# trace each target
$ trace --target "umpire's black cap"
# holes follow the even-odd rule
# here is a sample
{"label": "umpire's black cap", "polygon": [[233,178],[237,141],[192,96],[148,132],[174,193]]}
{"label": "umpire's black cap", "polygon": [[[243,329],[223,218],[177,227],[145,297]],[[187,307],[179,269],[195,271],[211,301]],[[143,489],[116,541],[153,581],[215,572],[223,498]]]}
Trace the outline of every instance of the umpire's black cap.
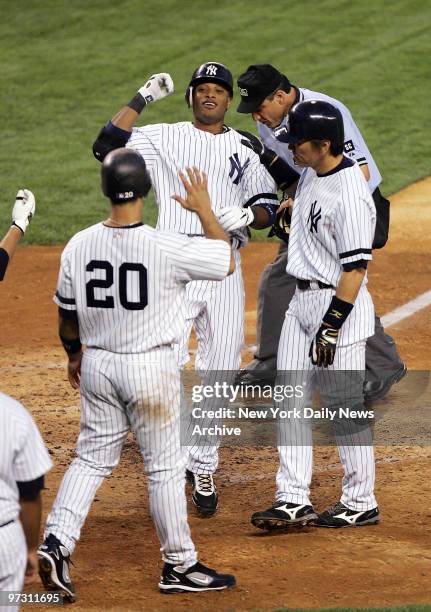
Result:
{"label": "umpire's black cap", "polygon": [[103,162],[101,170],[102,190],[104,194],[115,204],[120,204],[132,201],[139,197],[145,197],[148,193],[151,187],[151,181],[143,157],[135,151],[129,148],[120,148],[112,151],[106,156]]}
{"label": "umpire's black cap", "polygon": [[281,73],[270,64],[250,65],[245,72],[239,76],[237,81],[241,98],[241,102],[236,110],[240,113],[249,113],[256,112],[266,97],[275,92],[276,90],[281,88],[287,92],[290,91],[291,85],[286,76]]}

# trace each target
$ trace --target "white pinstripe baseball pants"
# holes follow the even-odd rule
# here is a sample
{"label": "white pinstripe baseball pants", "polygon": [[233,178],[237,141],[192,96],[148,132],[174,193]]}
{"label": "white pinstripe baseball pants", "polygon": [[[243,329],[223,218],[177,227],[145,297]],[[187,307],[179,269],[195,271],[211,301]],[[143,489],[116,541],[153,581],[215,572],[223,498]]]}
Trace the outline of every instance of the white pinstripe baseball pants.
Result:
{"label": "white pinstripe baseball pants", "polygon": [[160,541],[163,561],[186,566],[194,564],[197,557],[187,521],[185,489],[185,470],[186,454],[180,447],[180,378],[175,356],[171,349],[163,348],[136,355],[123,355],[95,349],[87,350],[84,354],[81,371],[81,429],[77,446],[77,456],[65,474],[46,525],[45,536],[52,532],[72,553],[98,488],[119,462],[122,448],[130,428],[134,432],[142,454],[148,478],[150,509]]}
{"label": "white pinstripe baseball pants", "polygon": [[[194,325],[198,342],[198,347],[194,369],[202,373],[202,385],[212,384],[217,380],[231,384],[240,366],[241,358],[241,350],[244,340],[244,311],[245,297],[239,250],[234,250],[235,272],[222,281],[193,281],[187,285],[187,299],[189,303],[191,317],[180,343],[180,361],[183,366],[188,358],[188,344],[191,330]],[[189,455],[187,468],[196,473],[214,473],[218,465],[218,446],[213,444],[205,445],[203,439],[201,444],[189,447]],[[205,400],[199,403],[201,410],[214,410],[228,406],[228,401],[218,400]],[[211,422],[204,425],[215,424]]]}
{"label": "white pinstripe baseball pants", "polygon": [[[20,522],[17,520],[0,528],[0,592],[5,591],[23,591],[24,578],[27,562],[27,547],[23,529]],[[14,612],[20,609],[18,605],[7,605],[1,608],[2,612]]]}
{"label": "white pinstripe baseball pants", "polygon": [[[300,504],[311,504],[309,495],[312,472],[312,424],[310,419],[295,418],[280,421],[281,428],[279,452],[280,464],[276,478],[276,500]],[[282,409],[289,410],[296,408],[300,410],[305,406],[310,406],[310,395],[312,391],[312,379],[322,370],[313,366],[309,357],[309,347],[320,325],[319,312],[316,317],[319,323],[312,328],[303,326],[298,315],[298,302],[294,299],[286,314],[279,345],[277,363],[279,374],[277,384],[302,385],[306,381],[304,398],[284,399]],[[370,428],[353,428],[345,435],[335,436],[342,465],[344,470],[341,501],[352,510],[362,511],[374,508],[378,505],[374,495],[375,473],[374,450],[372,444],[372,434]],[[324,371],[328,382],[328,372],[337,372],[333,378],[338,384],[343,383],[343,372],[355,371],[354,375],[345,375],[344,379],[349,386],[344,389],[346,398],[350,395],[353,405],[363,402],[363,374],[365,374],[365,339],[347,346],[338,346],[335,355],[334,364]],[[326,407],[330,401],[330,390],[320,386],[321,399]]]}

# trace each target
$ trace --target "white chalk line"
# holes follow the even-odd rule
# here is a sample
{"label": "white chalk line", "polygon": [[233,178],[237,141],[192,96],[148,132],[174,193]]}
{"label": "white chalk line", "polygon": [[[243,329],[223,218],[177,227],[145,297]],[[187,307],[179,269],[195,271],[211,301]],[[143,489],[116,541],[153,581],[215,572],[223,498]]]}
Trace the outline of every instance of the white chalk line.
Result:
{"label": "white chalk line", "polygon": [[395,309],[382,317],[381,320],[383,327],[389,327],[411,316],[421,310],[425,308],[431,304],[431,289],[403,305]]}

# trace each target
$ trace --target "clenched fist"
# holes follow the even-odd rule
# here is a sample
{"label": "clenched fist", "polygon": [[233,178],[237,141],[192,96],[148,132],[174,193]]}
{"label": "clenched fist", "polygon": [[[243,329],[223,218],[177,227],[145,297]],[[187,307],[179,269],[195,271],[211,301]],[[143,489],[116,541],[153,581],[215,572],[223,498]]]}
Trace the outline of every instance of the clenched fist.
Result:
{"label": "clenched fist", "polygon": [[17,194],[12,213],[12,225],[18,227],[22,232],[24,234],[30,221],[34,215],[36,203],[35,202],[35,198],[32,192],[26,189],[20,189]]}
{"label": "clenched fist", "polygon": [[144,98],[146,104],[150,104],[152,102],[157,101],[173,93],[174,91],[174,84],[171,76],[167,73],[159,73],[151,76],[147,82],[138,90],[139,94]]}

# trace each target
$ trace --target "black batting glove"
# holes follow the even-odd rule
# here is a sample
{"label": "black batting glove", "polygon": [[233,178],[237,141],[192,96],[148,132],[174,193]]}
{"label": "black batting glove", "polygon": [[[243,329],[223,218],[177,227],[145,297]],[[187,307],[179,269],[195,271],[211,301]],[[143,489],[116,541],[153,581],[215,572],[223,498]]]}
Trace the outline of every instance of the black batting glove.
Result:
{"label": "black batting glove", "polygon": [[339,330],[327,326],[326,324],[322,323],[310,347],[309,355],[311,359],[312,364],[321,367],[327,367],[333,364],[335,355],[337,339],[338,339]]}
{"label": "black batting glove", "polygon": [[265,146],[258,137],[251,133],[246,131],[238,130],[236,131],[246,138],[241,139],[241,144],[249,148],[255,152],[259,157],[261,162],[265,167],[269,167],[274,161],[277,157],[277,154],[273,151]]}
{"label": "black batting glove", "polygon": [[323,318],[322,323],[317,333],[310,346],[309,354],[312,364],[321,367],[327,367],[333,364],[336,350],[336,345],[340,329],[353,308],[353,304],[340,299],[334,294],[328,309]]}

